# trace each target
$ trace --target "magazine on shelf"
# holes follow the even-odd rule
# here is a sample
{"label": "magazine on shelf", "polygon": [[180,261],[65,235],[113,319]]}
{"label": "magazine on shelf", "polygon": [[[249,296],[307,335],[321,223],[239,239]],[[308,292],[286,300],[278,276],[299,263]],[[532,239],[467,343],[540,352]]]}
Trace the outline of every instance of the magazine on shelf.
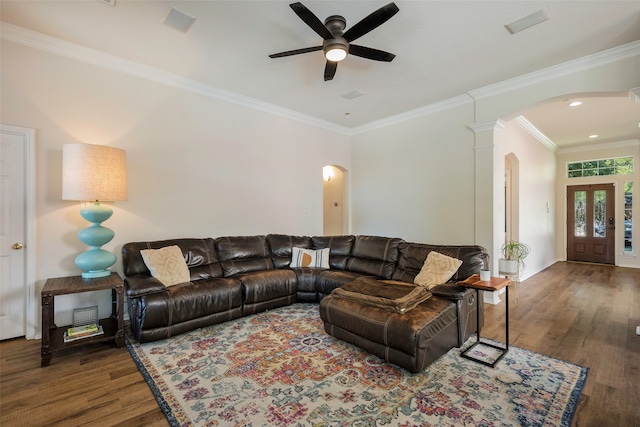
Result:
{"label": "magazine on shelf", "polygon": [[64,343],[80,340],[87,338],[104,334],[103,327],[100,325],[98,325],[98,329],[94,332],[89,334],[77,336],[68,336],[68,332],[66,331],[65,330],[64,337]]}
{"label": "magazine on shelf", "polygon": [[97,324],[93,323],[85,325],[67,328],[67,336],[71,338],[85,336],[98,332],[99,329]]}

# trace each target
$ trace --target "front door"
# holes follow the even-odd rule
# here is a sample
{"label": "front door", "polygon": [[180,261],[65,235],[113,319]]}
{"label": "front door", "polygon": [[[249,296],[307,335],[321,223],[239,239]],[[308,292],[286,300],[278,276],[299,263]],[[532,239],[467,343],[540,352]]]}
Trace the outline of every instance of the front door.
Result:
{"label": "front door", "polygon": [[615,264],[615,219],[614,184],[594,184],[592,185],[569,186],[567,190],[567,260],[576,261]]}

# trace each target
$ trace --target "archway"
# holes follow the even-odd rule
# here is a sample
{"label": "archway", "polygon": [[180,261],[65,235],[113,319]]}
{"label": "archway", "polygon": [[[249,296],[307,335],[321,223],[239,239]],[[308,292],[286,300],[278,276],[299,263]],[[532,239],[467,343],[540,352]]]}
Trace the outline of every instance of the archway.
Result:
{"label": "archway", "polygon": [[347,233],[348,228],[346,202],[346,172],[342,167],[331,165],[323,166],[323,235],[342,235]]}

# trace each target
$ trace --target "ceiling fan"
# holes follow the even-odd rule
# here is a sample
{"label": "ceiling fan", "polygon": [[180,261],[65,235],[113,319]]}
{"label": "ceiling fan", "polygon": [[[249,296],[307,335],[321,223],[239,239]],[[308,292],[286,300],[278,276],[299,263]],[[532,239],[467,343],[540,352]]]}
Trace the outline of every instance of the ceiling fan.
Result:
{"label": "ceiling fan", "polygon": [[287,51],[269,55],[270,58],[278,58],[311,52],[323,50],[327,60],[324,73],[324,81],[332,80],[336,72],[338,63],[350,54],[364,58],[379,61],[390,62],[395,58],[394,54],[372,48],[351,44],[351,42],[373,30],[394,16],[400,10],[394,3],[390,3],[376,10],[343,33],[346,26],[346,21],[344,17],[337,15],[329,16],[323,24],[309,9],[300,2],[289,4],[293,11],[313,30],[324,39],[322,46],[311,47]]}

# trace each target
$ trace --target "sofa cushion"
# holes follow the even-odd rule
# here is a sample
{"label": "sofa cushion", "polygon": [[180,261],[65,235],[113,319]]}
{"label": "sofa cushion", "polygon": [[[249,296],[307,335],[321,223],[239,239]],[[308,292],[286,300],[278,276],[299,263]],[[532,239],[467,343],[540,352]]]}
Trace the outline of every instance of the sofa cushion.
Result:
{"label": "sofa cushion", "polygon": [[292,248],[292,255],[290,268],[309,267],[329,269],[329,261],[330,249],[328,248],[313,250],[296,247]]}
{"label": "sofa cushion", "polygon": [[236,276],[241,281],[243,288],[244,304],[253,304],[276,299],[287,296],[296,295],[296,290],[297,278],[295,272],[288,270],[276,270],[252,272]]}
{"label": "sofa cushion", "polygon": [[146,249],[158,249],[169,246],[175,245],[180,248],[189,269],[190,277],[191,281],[209,278],[222,277],[223,273],[214,246],[214,240],[210,238],[186,238],[182,239],[175,239],[144,242],[136,242],[126,243],[122,249],[122,258],[125,277],[133,276],[138,274],[151,275],[142,257],[140,251]]}
{"label": "sofa cushion", "polygon": [[221,237],[215,240],[215,244],[223,271],[225,277],[256,271],[269,270],[273,270],[274,266],[265,236],[260,235],[256,236],[243,236]]}
{"label": "sofa cushion", "polygon": [[279,234],[270,234],[266,236],[275,268],[285,268],[289,267],[292,257],[292,248],[295,247],[310,249],[312,248],[312,241],[310,237],[304,236],[295,236]]}
{"label": "sofa cushion", "polygon": [[373,275],[381,278],[388,279],[392,277],[398,257],[398,247],[403,239],[372,236],[357,236],[355,240],[351,256],[348,260],[346,266],[346,270],[369,275]]}
{"label": "sofa cushion", "polygon": [[301,267],[299,268],[293,268],[292,271],[294,271],[297,277],[297,301],[312,302],[317,302],[317,292],[316,288],[317,278],[319,274],[327,270],[308,267]]}
{"label": "sofa cushion", "polygon": [[166,287],[190,281],[190,273],[180,248],[176,244],[158,249],[145,249],[140,251],[142,257],[152,276],[160,281]]}
{"label": "sofa cushion", "polygon": [[346,268],[346,264],[351,254],[353,243],[355,240],[355,236],[349,235],[345,235],[341,236],[316,236],[312,237],[313,248],[316,249],[330,248],[330,266],[332,269],[343,270]]}
{"label": "sofa cushion", "polygon": [[458,259],[444,255],[436,251],[431,251],[428,255],[421,270],[414,279],[414,283],[423,287],[430,289],[435,286],[446,283],[455,273],[463,262]]}
{"label": "sofa cushion", "polygon": [[473,274],[479,273],[480,269],[488,266],[488,254],[483,246],[475,245],[469,245],[451,246],[406,242],[401,242],[398,247],[398,261],[392,277],[395,280],[413,283],[415,277],[420,271],[429,253],[434,250],[440,253],[463,261],[461,266],[448,282],[454,282],[465,279]]}
{"label": "sofa cushion", "polygon": [[165,292],[158,292],[141,296],[139,304],[141,304],[138,315],[142,315],[140,330],[169,326],[212,314],[225,311],[242,306],[242,286],[240,281],[232,278],[215,278],[211,279],[205,279],[188,284],[181,284],[167,288]]}

